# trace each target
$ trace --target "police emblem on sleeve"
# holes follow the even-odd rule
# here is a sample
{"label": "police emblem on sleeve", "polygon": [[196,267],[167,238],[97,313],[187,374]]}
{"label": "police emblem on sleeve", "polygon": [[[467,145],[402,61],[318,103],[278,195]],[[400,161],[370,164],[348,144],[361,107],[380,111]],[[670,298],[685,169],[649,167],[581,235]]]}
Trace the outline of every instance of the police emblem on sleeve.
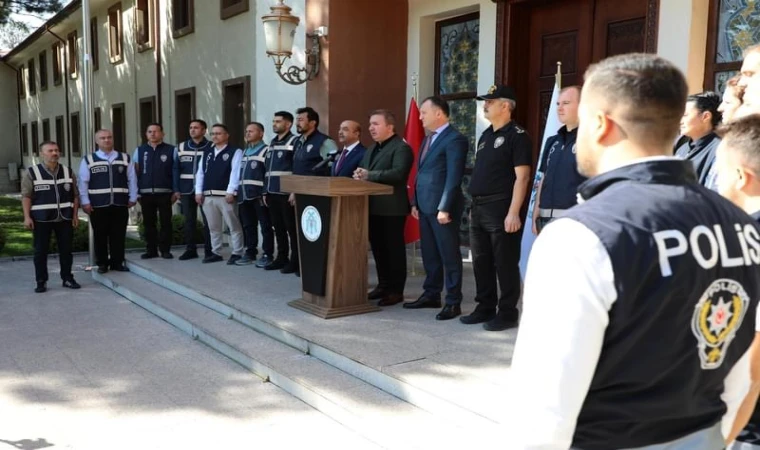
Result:
{"label": "police emblem on sleeve", "polygon": [[168,158],[167,159],[167,155],[164,154],[160,156],[161,161],[165,163],[166,162]]}
{"label": "police emblem on sleeve", "polygon": [[499,147],[504,143],[505,139],[503,136],[499,136],[495,141],[494,144],[494,148],[498,148]]}
{"label": "police emblem on sleeve", "polygon": [[252,161],[251,164],[251,169],[255,169],[257,166],[257,161]]}
{"label": "police emblem on sleeve", "polygon": [[65,191],[69,192],[71,189],[71,183],[65,183],[64,186],[63,185]]}
{"label": "police emblem on sleeve", "polygon": [[283,151],[278,151],[277,156],[278,158],[282,158],[283,154]]}
{"label": "police emblem on sleeve", "polygon": [[321,217],[317,209],[312,206],[307,206],[304,210],[301,217],[301,229],[306,239],[310,242],[314,242],[319,239],[322,229],[322,224]]}
{"label": "police emblem on sleeve", "polygon": [[307,144],[306,150],[307,148],[307,153],[311,151],[313,147],[313,144],[309,144],[308,146]]}
{"label": "police emblem on sleeve", "polygon": [[574,143],[572,147],[572,153],[575,154],[576,154],[577,150],[577,144]]}
{"label": "police emblem on sleeve", "polygon": [[119,166],[118,169],[119,173],[123,173],[124,172],[124,168],[123,166]]}
{"label": "police emblem on sleeve", "polygon": [[222,157],[223,161],[225,161],[226,162],[229,158],[230,157],[229,154],[225,153]]}
{"label": "police emblem on sleeve", "polygon": [[742,285],[732,279],[717,279],[710,285],[695,306],[691,324],[693,332],[698,342],[698,351],[702,369],[709,370],[720,368],[730,344],[734,338],[744,319],[749,303],[749,297]]}

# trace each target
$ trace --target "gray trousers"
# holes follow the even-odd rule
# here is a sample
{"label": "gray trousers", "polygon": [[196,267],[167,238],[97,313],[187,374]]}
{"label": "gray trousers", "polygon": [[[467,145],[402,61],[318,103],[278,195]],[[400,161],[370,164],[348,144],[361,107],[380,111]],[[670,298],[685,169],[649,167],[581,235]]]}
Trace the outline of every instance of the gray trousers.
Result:
{"label": "gray trousers", "polygon": [[[725,448],[725,445],[721,430],[721,422],[709,428],[701,430],[671,442],[629,449],[625,450],[721,450]],[[738,448],[744,450],[743,446]],[[580,449],[572,449],[575,450],[582,450]]]}
{"label": "gray trousers", "polygon": [[226,202],[225,197],[219,196],[205,196],[203,204],[203,211],[207,220],[211,242],[212,252],[220,256],[223,245],[223,232],[225,222],[230,230],[232,251],[233,255],[242,256],[244,251],[244,239],[241,225],[238,216],[236,203],[231,204]]}

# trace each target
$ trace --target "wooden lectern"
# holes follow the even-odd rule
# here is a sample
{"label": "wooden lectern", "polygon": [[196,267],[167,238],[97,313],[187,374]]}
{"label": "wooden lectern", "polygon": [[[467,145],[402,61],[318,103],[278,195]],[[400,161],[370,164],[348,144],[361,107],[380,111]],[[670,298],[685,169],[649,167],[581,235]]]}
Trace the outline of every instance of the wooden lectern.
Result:
{"label": "wooden lectern", "polygon": [[289,305],[326,319],[370,312],[380,310],[377,306],[370,303],[367,298],[368,272],[367,262],[368,246],[368,235],[369,195],[387,195],[393,193],[393,187],[381,184],[355,180],[345,177],[323,177],[290,175],[281,177],[281,187],[284,192],[296,193],[296,219],[300,260],[302,288],[302,299],[291,301]]}

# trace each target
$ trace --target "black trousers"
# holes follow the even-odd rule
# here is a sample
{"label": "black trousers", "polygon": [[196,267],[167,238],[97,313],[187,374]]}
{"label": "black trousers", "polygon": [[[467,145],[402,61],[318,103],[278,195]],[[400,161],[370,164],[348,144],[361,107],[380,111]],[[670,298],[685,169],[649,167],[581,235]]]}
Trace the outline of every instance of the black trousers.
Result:
{"label": "black trousers", "polygon": [[124,259],[126,231],[129,216],[127,206],[108,206],[106,207],[93,208],[90,217],[93,229],[95,253],[95,265],[102,266],[118,267],[124,264]]}
{"label": "black trousers", "polygon": [[73,278],[72,271],[72,246],[73,232],[72,221],[68,220],[64,220],[59,222],[34,222],[33,238],[34,242],[34,261],[36,280],[38,282],[44,282],[48,281],[48,273],[47,260],[51,234],[55,233],[58,246],[61,279],[65,281]]}
{"label": "black trousers", "polygon": [[375,262],[378,279],[378,284],[377,288],[391,294],[403,294],[407,275],[406,247],[404,241],[404,229],[406,216],[388,216],[370,215],[368,233],[371,248]]}
{"label": "black trousers", "polygon": [[[510,199],[506,199],[478,205],[475,200],[472,205],[470,230],[471,248],[473,255],[473,267],[476,284],[476,301],[482,309],[495,310],[498,306],[500,314],[517,319],[517,304],[521,294],[521,281],[519,265],[520,257],[522,230],[514,233],[507,233],[504,229],[504,222],[508,211]],[[497,297],[497,280],[502,294]]]}
{"label": "black trousers", "polygon": [[239,215],[244,235],[244,240],[246,248],[246,253],[250,258],[255,259],[258,251],[258,226],[261,225],[262,243],[262,250],[264,254],[273,257],[274,247],[274,233],[270,217],[269,209],[263,203],[261,197],[256,199],[246,200],[239,204]]}
{"label": "black trousers", "polygon": [[[146,249],[148,253],[157,253],[157,250],[169,253],[172,241],[172,224],[171,220],[172,214],[172,194],[145,194],[140,197],[140,203],[142,210],[145,231]],[[160,220],[160,231],[157,227],[157,220]]]}
{"label": "black trousers", "polygon": [[198,211],[200,210],[203,224],[204,248],[205,257],[211,256],[212,252],[210,240],[210,234],[205,215],[202,209],[197,205],[194,194],[183,194],[180,198],[180,206],[185,220],[183,228],[184,240],[186,246],[186,250],[193,252],[197,251],[195,239],[195,231]]}
{"label": "black trousers", "polygon": [[266,198],[277,243],[277,260],[287,260],[289,248],[290,250],[290,260],[297,264],[298,262],[298,235],[296,225],[295,208],[288,203],[288,194],[269,194]]}

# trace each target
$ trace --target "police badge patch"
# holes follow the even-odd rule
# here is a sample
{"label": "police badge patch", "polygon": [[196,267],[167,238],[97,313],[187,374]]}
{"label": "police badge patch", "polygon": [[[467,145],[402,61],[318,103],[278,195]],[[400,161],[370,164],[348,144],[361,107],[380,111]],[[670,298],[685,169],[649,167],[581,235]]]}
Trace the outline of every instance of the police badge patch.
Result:
{"label": "police badge patch", "polygon": [[255,169],[257,166],[257,161],[252,161],[251,164],[251,169]]}
{"label": "police badge patch", "polygon": [[281,158],[283,155],[283,151],[278,151],[277,156],[279,158]]}
{"label": "police badge patch", "polygon": [[710,370],[719,368],[724,360],[727,349],[741,325],[745,316],[749,302],[749,297],[741,284],[732,279],[718,279],[711,284],[695,306],[691,324],[693,332],[698,341],[698,351],[702,369]]}
{"label": "police badge patch", "polygon": [[307,148],[307,153],[311,151],[313,147],[313,144],[309,144],[308,146],[307,144],[306,150]]}
{"label": "police badge patch", "polygon": [[64,187],[64,190],[68,192],[69,191],[71,190],[71,183],[65,183],[63,187]]}
{"label": "police badge patch", "polygon": [[572,153],[575,154],[576,154],[577,150],[577,144],[574,143],[572,147]]}
{"label": "police badge patch", "polygon": [[161,155],[160,158],[162,162],[166,162],[168,158],[167,159],[167,155],[163,154],[165,155]]}
{"label": "police badge patch", "polygon": [[505,139],[503,136],[499,136],[495,141],[494,144],[494,148],[498,148],[499,147],[504,143]]}
{"label": "police badge patch", "polygon": [[225,161],[226,162],[229,158],[229,154],[225,153],[222,157],[223,161]]}
{"label": "police badge patch", "polygon": [[124,166],[119,166],[118,169],[119,173],[123,173],[124,171]]}

